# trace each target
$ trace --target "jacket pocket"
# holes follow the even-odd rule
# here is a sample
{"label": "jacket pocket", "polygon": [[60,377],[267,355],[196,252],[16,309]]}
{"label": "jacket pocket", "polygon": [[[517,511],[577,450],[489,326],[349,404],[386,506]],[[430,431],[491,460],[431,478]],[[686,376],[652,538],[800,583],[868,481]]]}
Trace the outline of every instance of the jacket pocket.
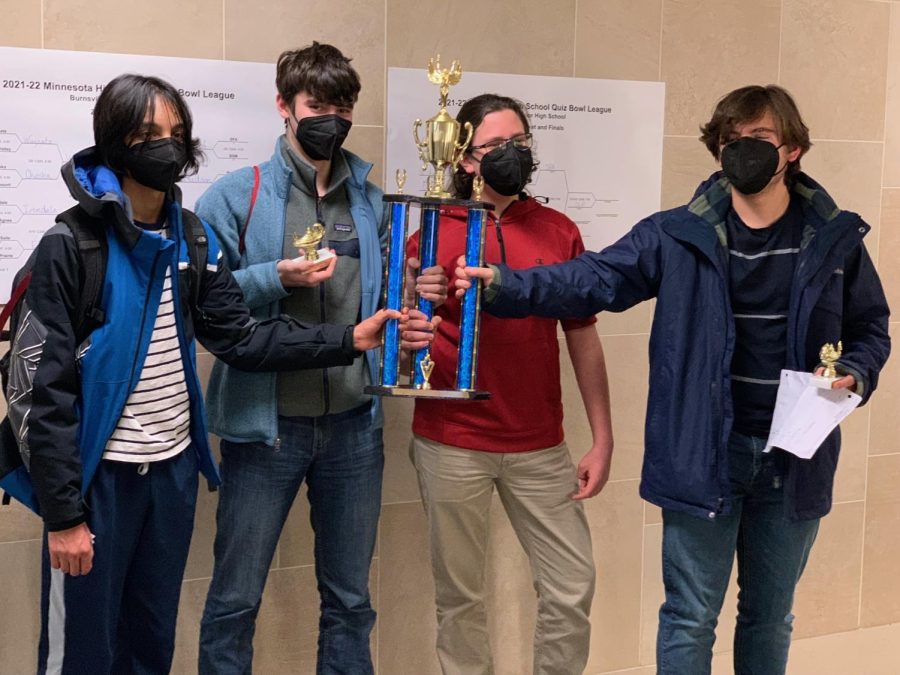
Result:
{"label": "jacket pocket", "polygon": [[343,240],[329,240],[328,245],[335,251],[338,256],[346,256],[359,259],[361,255],[360,243],[358,238]]}

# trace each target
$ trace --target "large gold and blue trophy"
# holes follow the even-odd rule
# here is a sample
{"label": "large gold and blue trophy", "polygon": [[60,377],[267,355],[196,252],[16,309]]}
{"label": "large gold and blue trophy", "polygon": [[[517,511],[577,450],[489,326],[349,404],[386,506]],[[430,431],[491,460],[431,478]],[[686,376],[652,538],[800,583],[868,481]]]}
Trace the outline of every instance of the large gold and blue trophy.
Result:
{"label": "large gold and blue trophy", "polygon": [[[422,269],[436,265],[441,207],[449,205],[464,206],[467,210],[466,261],[468,265],[483,266],[486,217],[493,205],[481,201],[482,179],[476,178],[471,200],[456,199],[445,189],[449,173],[455,171],[472,139],[473,130],[470,123],[461,126],[446,110],[449,88],[459,82],[462,72],[458,61],[453,61],[449,69],[442,69],[439,56],[428,61],[428,79],[440,87],[440,112],[424,122],[425,139],[418,138],[423,123],[419,118],[414,122],[413,135],[424,169],[430,164],[435,171],[427,179],[424,197],[402,194],[407,172],[397,170],[398,193],[383,196],[390,215],[384,289],[384,307],[399,310],[403,307],[406,259],[406,236],[411,204],[420,207],[419,254]],[[481,399],[489,397],[489,392],[476,390],[476,381],[482,286],[480,281],[467,290],[462,300],[455,389],[433,389],[429,381],[434,365],[430,347],[418,350],[412,355],[408,385],[400,382],[400,332],[397,319],[388,321],[384,332],[379,383],[366,388],[366,392],[387,396],[457,399]],[[417,296],[416,307],[430,319],[434,316],[432,302]]]}

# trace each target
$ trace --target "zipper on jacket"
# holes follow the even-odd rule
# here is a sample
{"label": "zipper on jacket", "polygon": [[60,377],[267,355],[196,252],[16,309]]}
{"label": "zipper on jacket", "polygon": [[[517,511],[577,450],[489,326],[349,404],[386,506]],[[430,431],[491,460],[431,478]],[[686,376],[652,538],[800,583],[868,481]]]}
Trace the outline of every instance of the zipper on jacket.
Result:
{"label": "zipper on jacket", "polygon": [[[328,414],[330,409],[330,388],[329,377],[327,368],[322,368],[323,378],[323,390],[324,404],[323,415]],[[326,320],[325,291],[325,286],[326,282],[324,279],[319,285],[320,315],[320,323],[325,324]],[[316,186],[316,202],[315,206],[317,222],[321,223],[324,227],[321,208],[321,199]]]}
{"label": "zipper on jacket", "polygon": [[[715,479],[720,491],[721,496],[724,492],[720,475],[721,455],[728,455],[729,438],[723,436],[725,397],[731,398],[731,388],[719,387],[724,374],[729,373],[728,381],[730,384],[730,370],[731,362],[727,364],[722,363],[722,372],[717,381],[712,383],[712,390],[718,394],[717,399],[718,419],[716,434],[720,444],[724,442],[724,451],[717,448],[714,457]],[[725,348],[727,351],[728,335],[731,330],[732,338],[736,344],[736,335],[730,291],[730,280],[726,277],[720,277],[724,296],[724,316]],[[709,519],[714,519],[723,512],[725,500],[724,495],[717,498],[716,510],[708,514]],[[734,343],[732,349],[732,360],[734,356]],[[726,271],[728,258],[726,254]]]}
{"label": "zipper on jacket", "polygon": [[505,246],[502,233],[501,224],[502,215],[497,217],[495,221],[495,231],[498,242],[500,248],[501,264],[507,264]]}
{"label": "zipper on jacket", "polygon": [[718,497],[717,503],[716,510],[708,513],[708,517],[711,521],[723,513],[724,507],[724,497]]}
{"label": "zipper on jacket", "polygon": [[[719,419],[714,435],[719,441],[714,448],[713,457],[713,474],[715,478],[715,483],[718,489],[721,490],[721,483],[719,474],[720,470],[720,455],[722,451],[719,446],[721,442],[721,421],[724,417],[724,408],[723,393],[718,391],[719,387],[717,381],[710,383],[710,397],[715,401]],[[707,517],[711,520],[715,519],[721,512],[724,499],[720,496],[717,500],[716,510],[707,512]]]}
{"label": "zipper on jacket", "polygon": [[807,260],[804,255],[804,251],[802,248],[798,256],[798,261],[792,281],[792,286],[789,297],[789,308],[788,319],[786,329],[786,336],[789,340],[788,348],[793,354],[794,361],[798,364],[803,365],[803,353],[804,347],[800,345],[797,339],[797,334],[800,323],[799,319],[801,306],[801,300],[804,289],[799,289],[798,282],[807,264]]}
{"label": "zipper on jacket", "polygon": [[[330,389],[328,372],[328,368],[323,368],[323,388],[324,404],[323,415],[328,413],[330,409]],[[325,297],[324,280],[320,285],[320,323],[325,324],[326,322]]]}
{"label": "zipper on jacket", "polygon": [[137,358],[140,346],[140,341],[145,326],[147,314],[147,309],[153,284],[155,277],[157,264],[160,256],[160,252],[158,249],[155,254],[151,269],[150,281],[145,294],[144,307],[142,314],[139,332],[139,341],[134,355],[131,372],[129,380],[129,385],[133,381],[136,370],[138,358]]}

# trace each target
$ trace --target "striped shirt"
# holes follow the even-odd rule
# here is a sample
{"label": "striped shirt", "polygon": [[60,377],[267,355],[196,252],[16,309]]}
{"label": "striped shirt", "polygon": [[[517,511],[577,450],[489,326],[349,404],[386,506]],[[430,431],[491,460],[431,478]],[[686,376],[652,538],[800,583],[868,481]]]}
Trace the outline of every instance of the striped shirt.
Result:
{"label": "striped shirt", "polygon": [[757,229],[747,227],[732,208],[726,220],[729,251],[729,279],[731,303],[736,327],[736,343],[731,367],[732,393],[734,405],[734,430],[751,435],[767,435],[770,427],[781,371],[785,367],[787,350],[787,318],[791,288],[803,229],[802,205],[793,197],[789,207],[783,216],[769,227]]}
{"label": "striped shirt", "polygon": [[173,300],[171,267],[166,273],[161,299],[148,350],[137,385],[127,400],[118,423],[106,446],[103,459],[139,463],[164,460],[177,455],[190,444],[190,406],[175,319],[176,308]]}

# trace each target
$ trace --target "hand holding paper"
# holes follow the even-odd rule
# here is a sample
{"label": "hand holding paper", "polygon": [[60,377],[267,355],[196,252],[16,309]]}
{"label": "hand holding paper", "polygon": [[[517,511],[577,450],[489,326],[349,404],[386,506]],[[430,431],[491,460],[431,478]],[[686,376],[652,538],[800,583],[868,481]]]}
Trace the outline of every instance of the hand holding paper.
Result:
{"label": "hand holding paper", "polygon": [[861,397],[845,388],[835,389],[821,389],[811,385],[811,373],[781,370],[781,378],[771,428],[765,451],[770,451],[772,447],[777,447],[804,459],[810,459],[831,431],[859,405]]}

